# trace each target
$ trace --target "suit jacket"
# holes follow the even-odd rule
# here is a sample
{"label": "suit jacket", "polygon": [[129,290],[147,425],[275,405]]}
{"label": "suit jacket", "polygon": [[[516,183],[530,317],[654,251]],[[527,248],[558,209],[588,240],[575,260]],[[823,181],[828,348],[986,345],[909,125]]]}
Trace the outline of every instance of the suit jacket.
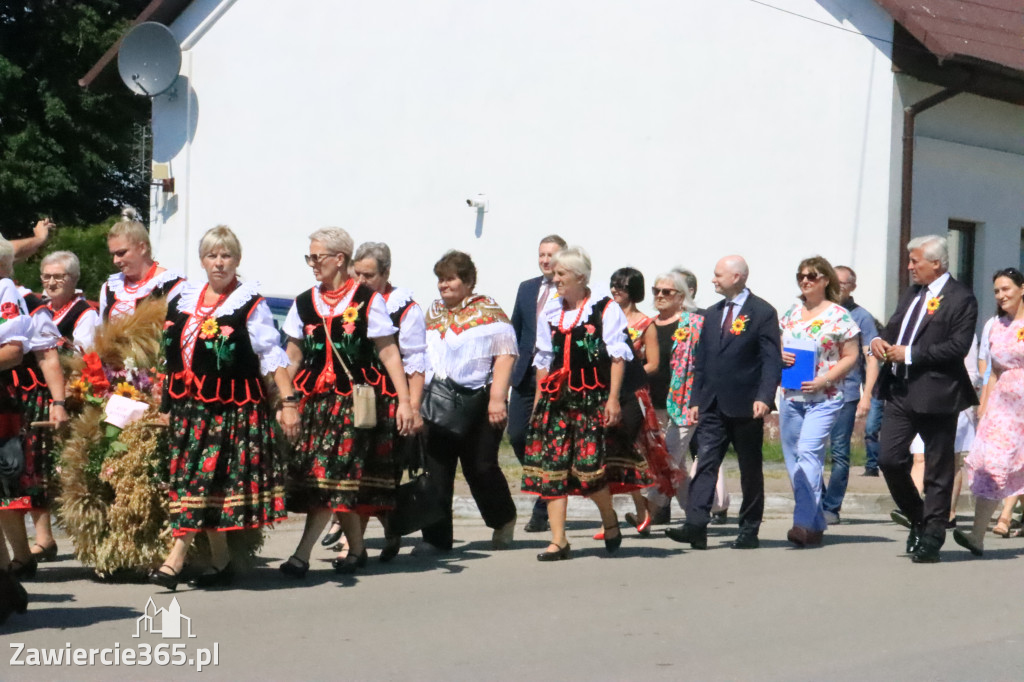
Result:
{"label": "suit jacket", "polygon": [[523,281],[519,286],[514,307],[510,321],[517,338],[519,354],[513,369],[510,384],[512,388],[520,388],[528,379],[530,374],[529,370],[533,363],[536,341],[537,301],[541,285],[544,280],[543,275]]}
{"label": "suit jacket", "polygon": [[767,302],[751,293],[738,311],[734,311],[734,320],[747,317],[745,329],[737,335],[728,331],[722,336],[720,332],[725,312],[725,299],[706,310],[704,328],[695,355],[693,396],[691,403],[703,411],[708,410],[716,400],[720,411],[728,417],[753,417],[753,402],[760,400],[774,409],[774,401],[782,370],[780,329],[777,311]]}
{"label": "suit jacket", "polygon": [[[979,402],[963,361],[971,346],[978,315],[978,303],[972,292],[962,283],[950,277],[939,293],[941,300],[938,309],[931,314],[925,313],[911,347],[911,365],[907,366],[908,378],[905,382],[893,374],[893,363],[883,363],[879,378],[879,396],[888,400],[905,391],[911,411],[924,414],[949,414],[959,412]],[[890,344],[897,344],[902,322],[915,298],[923,287],[917,284],[909,288],[900,301],[896,311],[879,335]]]}

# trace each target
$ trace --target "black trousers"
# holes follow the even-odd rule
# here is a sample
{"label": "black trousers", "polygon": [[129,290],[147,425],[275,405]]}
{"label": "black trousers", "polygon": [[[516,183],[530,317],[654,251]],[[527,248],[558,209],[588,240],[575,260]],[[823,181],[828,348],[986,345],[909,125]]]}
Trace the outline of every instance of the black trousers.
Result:
{"label": "black trousers", "polygon": [[698,426],[694,436],[698,449],[698,462],[696,471],[688,486],[687,523],[703,527],[708,526],[719,470],[728,448],[731,443],[737,453],[741,477],[742,502],[739,512],[739,523],[741,530],[745,529],[757,533],[763,517],[764,505],[763,454],[763,419],[728,417],[719,410],[716,401],[708,410],[700,412]]}
{"label": "black trousers", "polygon": [[[895,503],[914,525],[941,542],[945,539],[946,524],[949,518],[955,473],[955,440],[958,414],[920,414],[910,410],[906,396],[897,395],[885,402],[880,439],[879,465]],[[910,475],[913,462],[910,446],[916,434],[921,435],[925,448],[924,500],[918,492]]]}
{"label": "black trousers", "polygon": [[[536,383],[535,378],[536,370],[532,367],[527,370],[526,378],[519,386],[512,388],[508,407],[508,418],[507,431],[510,443],[520,464],[524,462],[526,443],[530,419],[532,414]],[[547,505],[539,496],[534,505],[532,516],[543,521],[547,520]]]}
{"label": "black trousers", "polygon": [[426,469],[442,488],[442,492],[448,501],[446,517],[437,523],[424,528],[422,532],[425,541],[441,549],[450,549],[453,542],[453,534],[451,505],[457,464],[461,462],[462,470],[474,499],[487,526],[493,529],[499,528],[516,518],[516,511],[506,479],[498,463],[498,451],[503,431],[490,425],[485,414],[479,423],[463,436],[458,437],[448,432],[427,426]]}

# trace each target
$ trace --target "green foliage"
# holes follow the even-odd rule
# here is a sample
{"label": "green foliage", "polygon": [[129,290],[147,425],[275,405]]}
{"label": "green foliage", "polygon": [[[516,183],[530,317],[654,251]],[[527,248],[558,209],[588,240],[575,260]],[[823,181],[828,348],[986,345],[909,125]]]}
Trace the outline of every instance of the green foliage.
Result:
{"label": "green foliage", "polygon": [[101,286],[108,276],[116,271],[108,251],[106,235],[117,218],[111,217],[102,223],[82,228],[61,228],[55,231],[45,247],[29,259],[15,265],[15,279],[21,284],[37,292],[41,291],[41,283],[39,277],[41,260],[46,255],[55,251],[64,250],[70,251],[79,257],[81,265],[81,277],[77,287],[83,290],[88,299],[96,301]]}
{"label": "green foliage", "polygon": [[40,216],[50,216],[59,224],[95,223],[127,204],[140,207],[148,203],[145,173],[140,173],[137,138],[139,126],[147,127],[151,105],[146,98],[133,96],[114,76],[86,91],[76,83],[120,36],[148,0],[91,0],[87,3],[61,0],[0,0],[0,207],[0,232],[9,239],[26,236]]}

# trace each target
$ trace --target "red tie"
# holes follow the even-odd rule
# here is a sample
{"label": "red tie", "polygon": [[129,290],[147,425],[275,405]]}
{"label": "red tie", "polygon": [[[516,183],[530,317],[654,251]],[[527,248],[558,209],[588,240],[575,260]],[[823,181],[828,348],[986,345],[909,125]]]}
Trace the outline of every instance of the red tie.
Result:
{"label": "red tie", "polygon": [[721,329],[721,337],[724,338],[727,330],[731,329],[733,321],[733,311],[735,304],[734,302],[729,302],[726,304],[728,309]]}

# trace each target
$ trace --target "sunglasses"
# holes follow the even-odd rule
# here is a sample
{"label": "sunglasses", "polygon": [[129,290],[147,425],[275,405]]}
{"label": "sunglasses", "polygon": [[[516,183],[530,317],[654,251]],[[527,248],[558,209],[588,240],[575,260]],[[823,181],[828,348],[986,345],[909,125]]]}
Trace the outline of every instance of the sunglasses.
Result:
{"label": "sunglasses", "polygon": [[666,288],[652,287],[652,295],[656,297],[661,296],[668,297],[678,293],[678,290],[670,288]]}
{"label": "sunglasses", "polygon": [[336,256],[340,254],[333,254],[325,253],[323,254],[313,254],[304,256],[305,263],[309,266],[313,266],[321,264],[328,258]]}
{"label": "sunglasses", "polygon": [[806,280],[812,283],[817,281],[823,276],[819,273],[799,273],[795,276],[798,283]]}

